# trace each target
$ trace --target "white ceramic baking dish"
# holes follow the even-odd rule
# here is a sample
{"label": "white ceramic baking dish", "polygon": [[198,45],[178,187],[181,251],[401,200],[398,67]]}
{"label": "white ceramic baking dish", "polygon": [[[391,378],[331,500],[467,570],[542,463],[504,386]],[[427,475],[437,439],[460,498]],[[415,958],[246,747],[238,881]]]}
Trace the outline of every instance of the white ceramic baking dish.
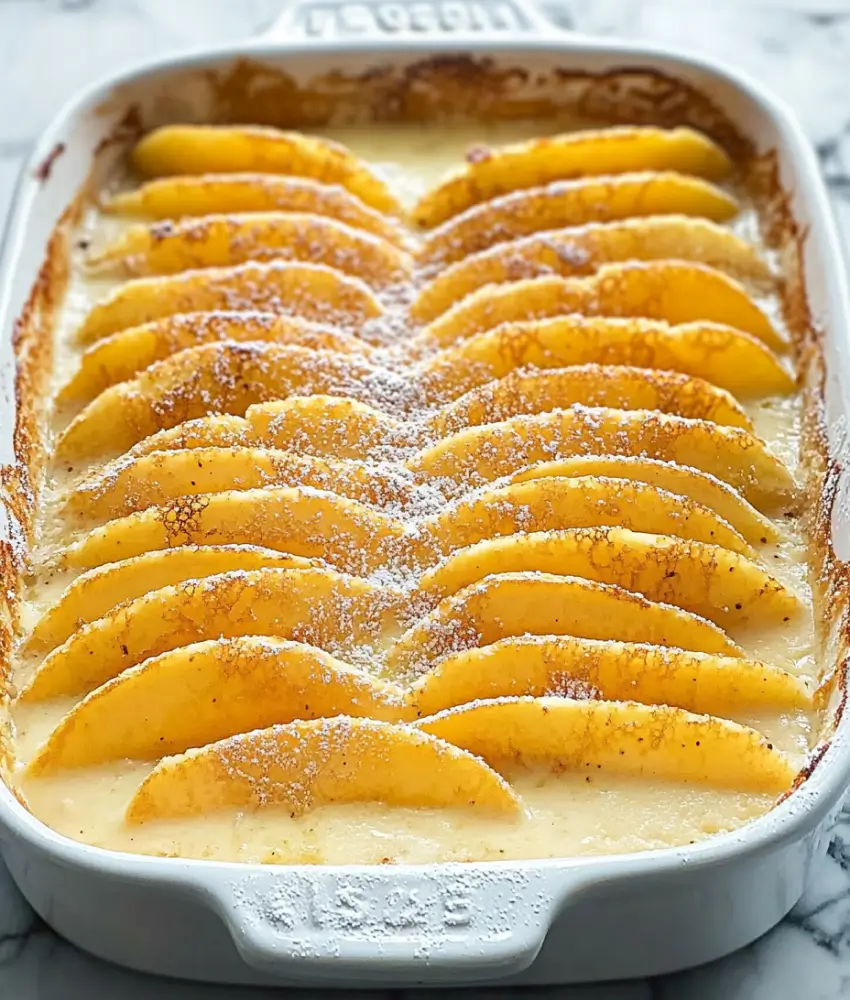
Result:
{"label": "white ceramic baking dish", "polygon": [[[56,932],[98,956],[145,971],[229,983],[373,986],[560,983],[657,974],[714,959],[756,938],[782,918],[800,896],[812,857],[825,848],[850,772],[850,718],[839,711],[833,735],[820,749],[808,779],[771,813],[738,832],[687,847],[627,856],[577,860],[384,868],[268,867],[149,857],[108,852],[65,839],[41,825],[0,782],[0,842],[9,870],[29,901]],[[44,259],[45,248],[62,212],[85,180],[96,152],[134,101],[159,121],[204,117],[203,86],[187,86],[185,73],[223,66],[244,55],[285,68],[295,79],[335,69],[357,74],[379,63],[404,68],[425,58],[459,54],[543,73],[555,67],[597,75],[621,67],[647,67],[691,84],[712,99],[759,150],[777,150],[782,187],[790,194],[790,209],[803,230],[808,297],[813,322],[824,334],[828,371],[826,409],[835,477],[844,456],[850,357],[847,290],[841,252],[814,154],[789,112],[755,82],[707,62],[643,44],[586,38],[561,32],[536,13],[506,0],[447,0],[350,4],[326,0],[289,9],[270,35],[249,43],[157,61],[107,81],[74,98],[44,133],[21,179],[0,264],[0,465],[13,463],[15,408],[13,331]],[[839,481],[831,529],[839,559],[850,552],[850,519]],[[7,556],[18,528],[7,514],[4,529]]]}

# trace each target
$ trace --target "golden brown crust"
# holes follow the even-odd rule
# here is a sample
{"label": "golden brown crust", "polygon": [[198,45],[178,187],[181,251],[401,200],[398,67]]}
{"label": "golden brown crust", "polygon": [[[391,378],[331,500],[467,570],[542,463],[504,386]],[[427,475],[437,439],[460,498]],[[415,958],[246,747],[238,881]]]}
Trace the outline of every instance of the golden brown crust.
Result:
{"label": "golden brown crust", "polygon": [[816,622],[820,627],[820,638],[832,654],[823,665],[819,698],[827,709],[823,738],[795,783],[795,789],[811,774],[830,746],[829,735],[838,727],[847,705],[850,638],[850,566],[836,556],[833,541],[833,525],[843,469],[839,460],[831,455],[826,420],[826,387],[825,332],[812,318],[807,291],[804,246],[807,233],[794,216],[788,192],[781,187],[777,152],[773,150],[747,161],[746,177],[749,191],[758,208],[764,241],[778,252],[784,279],[781,297],[784,321],[791,335],[792,347],[803,386],[803,421],[800,449],[805,457],[803,490],[808,500],[803,505],[810,513],[807,527]]}
{"label": "golden brown crust", "polygon": [[312,80],[301,88],[289,74],[250,59],[238,60],[228,69],[207,71],[203,76],[214,92],[215,122],[247,122],[293,128],[321,127],[332,121],[362,118],[365,108],[375,121],[427,122],[446,114],[480,120],[578,117],[591,120],[670,127],[687,124],[713,138],[739,163],[752,155],[751,142],[736,129],[730,117],[711,99],[686,82],[654,69],[629,67],[615,68],[600,74],[560,69],[535,75],[525,68],[497,66],[490,59],[461,56],[442,56],[425,59],[400,69],[389,65],[350,75],[336,71]]}

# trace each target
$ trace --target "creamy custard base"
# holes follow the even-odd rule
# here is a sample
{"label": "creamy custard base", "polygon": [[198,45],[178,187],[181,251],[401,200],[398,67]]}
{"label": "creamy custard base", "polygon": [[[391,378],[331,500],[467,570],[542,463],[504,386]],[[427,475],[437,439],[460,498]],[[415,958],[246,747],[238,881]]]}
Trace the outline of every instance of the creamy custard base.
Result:
{"label": "creamy custard base", "polygon": [[[13,706],[12,713],[19,759],[18,784],[33,814],[54,829],[74,839],[107,848],[159,855],[275,863],[381,863],[517,859],[641,851],[693,842],[741,826],[765,812],[774,800],[773,795],[620,775],[570,773],[506,763],[503,772],[522,799],[526,811],[517,818],[496,817],[473,809],[409,809],[375,803],[320,806],[299,817],[285,809],[233,810],[193,818],[131,826],[123,821],[123,813],[136,788],[157,762],[121,761],[40,778],[26,775],[23,767],[79,697]],[[501,144],[543,134],[541,123],[531,122],[492,127],[347,129],[325,134],[344,143],[376,168],[408,206],[461,159],[471,146]],[[806,610],[794,620],[778,626],[748,626],[732,634],[748,655],[780,667],[815,687],[817,670],[805,541],[795,516],[778,519],[779,541],[759,547],[758,556],[773,575],[802,598]],[[74,250],[71,282],[56,333],[54,388],[57,392],[77,366],[80,350],[72,336],[91,306],[121,283],[92,277],[82,265],[87,250],[113,240],[127,223],[92,210],[80,235],[87,248]],[[74,575],[50,567],[51,558],[77,536],[60,515],[62,494],[80,475],[79,469],[53,466],[46,485],[40,520],[36,571],[28,587],[22,616],[28,630],[53,603]],[[755,428],[799,479],[800,403],[794,396],[746,404]],[[802,764],[816,731],[817,719],[812,710],[779,711],[758,705],[732,719],[756,729]],[[20,653],[14,668],[14,682],[21,689],[32,677],[40,659]],[[732,227],[753,239],[753,213],[745,208]],[[779,322],[778,302],[763,295],[755,298],[774,322]],[[67,414],[56,413],[56,432],[66,424]]]}
{"label": "creamy custard base", "polygon": [[740,826],[764,813],[772,803],[772,796],[613,776],[600,781],[573,774],[556,775],[545,771],[507,771],[511,784],[521,795],[527,811],[520,819],[504,819],[466,809],[408,809],[377,803],[323,806],[294,819],[281,808],[237,813],[227,811],[187,821],[165,821],[129,828],[122,819],[127,803],[151,766],[126,763],[55,778],[40,778],[24,785],[32,811],[57,831],[90,844],[139,853],[248,862],[326,864],[426,863],[436,861],[504,860],[605,854],[646,850],[697,841]]}

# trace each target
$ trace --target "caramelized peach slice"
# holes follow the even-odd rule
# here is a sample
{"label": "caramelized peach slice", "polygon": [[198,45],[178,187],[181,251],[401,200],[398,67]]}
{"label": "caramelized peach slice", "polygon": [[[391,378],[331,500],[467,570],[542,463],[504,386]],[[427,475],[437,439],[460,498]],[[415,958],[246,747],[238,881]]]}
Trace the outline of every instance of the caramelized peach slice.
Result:
{"label": "caramelized peach slice", "polygon": [[675,494],[683,496],[715,512],[751,544],[774,542],[779,537],[776,526],[753,507],[734,489],[714,476],[689,466],[638,456],[612,455],[578,455],[569,458],[533,464],[513,474],[510,479],[511,483],[527,482],[535,479],[551,477],[601,476],[646,483]]}
{"label": "caramelized peach slice", "polygon": [[655,601],[677,606],[711,620],[733,634],[749,626],[780,625],[797,617],[801,606],[797,596],[747,557],[720,546],[659,534],[644,534],[617,527],[605,527],[523,532],[485,540],[455,551],[444,562],[424,574],[418,588],[437,601],[496,573],[538,572],[576,577],[619,586]]}
{"label": "caramelized peach slice", "polygon": [[269,342],[284,345],[294,345],[315,350],[329,350],[344,354],[353,353],[369,358],[374,350],[361,339],[346,331],[295,317],[282,316],[266,312],[219,312],[179,314],[127,329],[98,341],[83,353],[79,369],[58,395],[59,404],[87,402],[112,385],[131,379],[150,366],[188,348],[224,341],[245,342]]}
{"label": "caramelized peach slice", "polygon": [[128,282],[92,309],[78,330],[79,343],[87,344],[125,329],[181,313],[226,310],[264,310],[349,328],[358,328],[367,321],[381,315],[382,307],[368,286],[360,280],[320,264],[272,261],[248,263],[224,268],[214,268],[162,277],[136,279]]}
{"label": "caramelized peach slice", "polygon": [[662,321],[635,318],[587,317],[578,314],[504,324],[464,340],[423,363],[423,376],[432,391],[451,395],[461,393],[492,379],[499,378],[520,367],[558,368],[589,363],[612,364],[675,371],[705,380],[734,394],[745,398],[788,393],[794,389],[794,379],[782,363],[758,338],[728,326],[704,321],[672,326]]}
{"label": "caramelized peach slice", "polygon": [[501,243],[542,231],[634,217],[672,215],[703,217],[721,223],[737,213],[737,201],[716,186],[699,179],[672,172],[645,172],[554,182],[544,186],[514,192],[477,205],[437,227],[426,236],[419,257],[421,264],[430,272]]}
{"label": "caramelized peach slice", "polygon": [[413,218],[421,227],[432,227],[481,202],[515,191],[562,180],[590,175],[613,175],[637,171],[669,170],[716,179],[724,178],[731,171],[731,162],[723,150],[706,137],[688,128],[666,130],[654,127],[621,126],[597,130],[585,130],[532,140],[491,150],[476,149],[466,162],[420,199],[413,211]]}
{"label": "caramelized peach slice", "polygon": [[535,415],[516,417],[502,423],[470,428],[443,440],[408,460],[408,467],[420,476],[440,480],[448,495],[455,496],[534,464],[586,454],[631,455],[688,465],[717,477],[742,493],[758,509],[776,507],[778,503],[793,502],[796,491],[792,475],[765,443],[745,430],[651,411],[633,411],[575,406],[570,409]]}
{"label": "caramelized peach slice", "polygon": [[347,398],[315,394],[255,405],[249,408],[246,418],[257,441],[279,448],[319,456],[335,456],[346,459],[396,458],[396,449],[413,446],[417,443],[416,433],[410,425],[366,403]]}
{"label": "caramelized peach slice", "polygon": [[172,125],[154,130],[137,143],[131,155],[132,166],[144,177],[214,173],[263,173],[307,177],[322,182],[339,184],[370,206],[382,212],[400,213],[400,207],[384,182],[346,148],[327,139],[269,128],[248,126]]}
{"label": "caramelized peach slice", "polygon": [[256,809],[278,806],[297,816],[325,803],[376,802],[407,808],[471,808],[515,817],[522,805],[510,786],[481,760],[449,744],[407,727],[378,721],[343,718],[297,722],[236,736],[204,748],[163,760],[142,783],[127,808],[126,821],[131,824],[193,816],[225,809]]}
{"label": "caramelized peach slice", "polygon": [[545,477],[487,490],[455,503],[439,514],[423,521],[418,528],[419,546],[443,557],[482,541],[519,532],[548,532],[565,528],[622,526],[634,530],[717,544],[738,553],[747,553],[751,550],[745,540],[726,522],[711,510],[681,496],[649,484],[622,479],[589,476],[570,478]]}
{"label": "caramelized peach slice", "polygon": [[447,598],[399,638],[388,655],[388,665],[398,677],[411,676],[433,668],[441,659],[469,648],[487,645],[511,636],[532,635],[568,635],[594,639],[646,643],[715,654],[742,656],[742,651],[718,626],[692,613],[665,604],[657,603],[617,586],[569,576],[519,572],[488,577]]}
{"label": "caramelized peach slice", "polygon": [[489,284],[499,284],[552,274],[571,278],[592,274],[606,263],[631,260],[677,259],[705,264],[736,277],[767,283],[771,278],[770,268],[754,248],[724,227],[704,219],[671,215],[627,219],[543,232],[491,247],[450,266],[424,287],[411,308],[411,316],[420,323],[429,323],[468,295]]}
{"label": "caramelized peach slice", "polygon": [[173,176],[147,182],[139,188],[114,195],[102,205],[105,212],[146,216],[157,219],[174,219],[224,213],[270,212],[312,213],[334,219],[382,238],[402,248],[408,243],[399,224],[368,206],[341,186],[324,184],[305,178],[257,173],[218,174],[207,173],[199,176]]}
{"label": "caramelized peach slice", "polygon": [[133,226],[114,243],[88,258],[88,263],[96,272],[122,276],[170,275],[192,269],[233,266],[251,261],[283,260],[303,261],[327,265],[347,274],[361,278],[371,287],[378,289],[409,279],[411,268],[410,256],[393,244],[332,219],[313,214],[273,212],[207,216],[203,218]]}
{"label": "caramelized peach slice", "polygon": [[578,313],[589,316],[633,317],[658,320],[675,325],[696,322],[717,323],[750,333],[772,349],[785,349],[787,342],[739,283],[721,272],[701,264],[674,260],[634,261],[604,265],[592,277],[580,278],[543,277],[501,285],[485,286],[463,300],[423,330],[419,337],[423,343],[445,347],[506,323],[519,322]]}
{"label": "caramelized peach slice", "polygon": [[91,402],[64,431],[55,449],[58,459],[92,458],[103,454],[120,454],[153,433],[214,411],[242,415],[252,403],[294,395],[341,390],[354,395],[368,391],[369,379],[378,370],[359,356],[263,342],[238,343],[224,342],[189,348],[153,365],[129,381],[109,387]]}
{"label": "caramelized peach slice", "polygon": [[547,763],[580,772],[590,768],[606,772],[775,794],[789,790],[798,770],[792,760],[752,729],[722,719],[689,713],[669,706],[649,706],[632,702],[591,701],[556,698],[519,698],[477,703],[455,708],[413,724],[418,729],[457,745],[499,767],[517,759],[527,763]]}
{"label": "caramelized peach slice", "polygon": [[349,398],[316,394],[252,405],[244,418],[230,415],[215,415],[189,420],[145,438],[128,451],[127,458],[134,458],[157,451],[215,447],[269,446],[299,454],[348,460],[397,458],[396,448],[409,451],[415,448],[419,438],[411,425],[369,405]]}
{"label": "caramelized peach slice", "polygon": [[449,656],[410,686],[405,699],[418,716],[433,714],[447,708],[481,700],[518,696],[588,696],[608,700],[628,699],[650,705],[665,705],[727,717],[763,705],[789,710],[810,708],[811,698],[803,683],[791,674],[767,664],[741,658],[685,651],[668,647],[563,636],[517,636]]}
{"label": "caramelized peach slice", "polygon": [[167,430],[159,431],[141,440],[127,452],[127,458],[132,459],[155,452],[170,450],[217,447],[235,447],[250,446],[256,443],[250,424],[245,418],[231,415],[212,415],[182,422]]}
{"label": "caramelized peach slice", "polygon": [[428,431],[438,438],[468,427],[502,421],[518,415],[546,412],[574,404],[651,410],[710,421],[724,425],[751,428],[751,421],[742,408],[727,392],[701,379],[674,372],[625,366],[589,364],[552,369],[544,372],[520,370],[472,390],[444,408],[428,421]]}
{"label": "caramelized peach slice", "polygon": [[379,468],[352,461],[323,459],[275,449],[238,448],[202,448],[159,451],[135,458],[121,458],[76,487],[67,499],[66,511],[87,522],[108,520],[181,498],[235,490],[305,486],[327,491],[379,507],[406,507],[412,503],[415,493],[410,474],[390,468]]}
{"label": "caramelized peach slice", "polygon": [[254,544],[308,558],[324,559],[346,572],[366,574],[390,561],[404,533],[404,526],[397,519],[350,499],[308,488],[273,487],[184,497],[108,522],[65,550],[64,561],[69,567],[85,569],[152,551],[188,545]]}
{"label": "caramelized peach slice", "polygon": [[378,641],[393,619],[399,596],[385,589],[324,569],[268,569],[229,572],[162,588],[111,609],[107,614],[77,631],[48,655],[20,696],[23,701],[35,702],[61,696],[89,692],[142,660],[200,641],[249,635],[265,635],[296,640],[342,655],[353,645]]}
{"label": "caramelized peach slice", "polygon": [[153,760],[237,734],[279,723],[343,715],[396,721],[401,717],[401,692],[396,687],[356,669],[317,648],[300,643],[267,637],[245,636],[227,640],[206,640],[166,652],[128,669],[89,694],[66,715],[27,767],[31,775],[49,775],[68,768],[85,767],[119,759]]}
{"label": "caramelized peach slice", "polygon": [[150,591],[234,570],[254,570],[266,567],[287,569],[311,567],[310,560],[254,545],[194,545],[168,550],[157,550],[103,565],[80,575],[64,590],[56,603],[38,620],[28,640],[27,648],[31,650],[49,650],[63,642],[80,627],[102,617],[121,603],[139,598]]}

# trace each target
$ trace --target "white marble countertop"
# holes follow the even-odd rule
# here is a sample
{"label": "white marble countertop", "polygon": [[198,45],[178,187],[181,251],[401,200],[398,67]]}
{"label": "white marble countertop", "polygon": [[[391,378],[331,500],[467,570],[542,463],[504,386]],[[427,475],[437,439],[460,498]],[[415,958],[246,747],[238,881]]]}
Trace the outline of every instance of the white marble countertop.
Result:
{"label": "white marble countertop", "polygon": [[[561,0],[557,17],[581,31],[650,37],[720,57],[747,70],[780,93],[794,106],[818,152],[832,192],[836,211],[850,247],[850,0],[711,0]],[[239,38],[261,31],[285,4],[277,0],[0,0],[0,222],[5,212],[19,166],[35,136],[68,95],[94,78],[169,49]],[[757,943],[727,959],[695,971],[648,981],[557,990],[563,1000],[717,1000],[830,1000],[850,996],[850,814],[844,813],[827,855],[816,862],[804,898],[782,924]],[[56,937],[34,916],[0,865],[0,999],[8,1000],[73,1000],[77,998],[137,1000],[256,1000],[279,993],[167,982],[124,971],[84,955]]]}

